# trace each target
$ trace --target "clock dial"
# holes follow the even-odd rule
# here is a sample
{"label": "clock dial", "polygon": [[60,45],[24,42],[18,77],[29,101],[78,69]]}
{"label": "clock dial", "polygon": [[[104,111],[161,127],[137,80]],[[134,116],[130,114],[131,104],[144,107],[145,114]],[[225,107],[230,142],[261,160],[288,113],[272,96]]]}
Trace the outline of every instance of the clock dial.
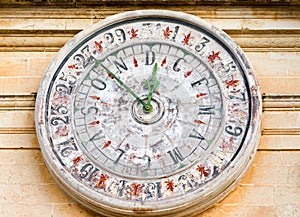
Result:
{"label": "clock dial", "polygon": [[[91,160],[99,167],[110,170],[121,176],[152,179],[178,173],[179,171],[191,166],[200,160],[204,160],[218,138],[218,134],[221,127],[223,109],[222,104],[222,96],[218,80],[209,69],[207,65],[193,54],[183,47],[179,47],[172,44],[156,42],[144,42],[115,49],[112,53],[108,52],[101,60],[96,60],[90,71],[86,73],[78,86],[78,93],[75,97],[73,107],[74,127],[77,133],[77,139],[87,155],[92,156]],[[152,92],[149,102],[152,107],[150,112],[144,111],[144,105],[137,100],[114,78],[110,76],[110,72],[128,86],[146,105],[148,101],[148,93]],[[194,81],[203,80],[203,84],[193,86]],[[118,69],[118,64],[122,62],[123,69]],[[150,52],[153,57],[149,63]],[[152,74],[154,67],[156,74]],[[155,91],[152,86],[156,86]]]}
{"label": "clock dial", "polygon": [[182,215],[197,213],[224,197],[249,166],[255,152],[259,136],[261,105],[259,91],[254,73],[239,47],[222,31],[193,16],[177,12],[163,11],[150,11],[130,12],[112,17],[79,34],[65,46],[50,66],[42,83],[38,98],[36,120],[39,139],[46,164],[63,189],[81,203],[98,212],[108,215],[138,215],[145,212],[150,215]]}

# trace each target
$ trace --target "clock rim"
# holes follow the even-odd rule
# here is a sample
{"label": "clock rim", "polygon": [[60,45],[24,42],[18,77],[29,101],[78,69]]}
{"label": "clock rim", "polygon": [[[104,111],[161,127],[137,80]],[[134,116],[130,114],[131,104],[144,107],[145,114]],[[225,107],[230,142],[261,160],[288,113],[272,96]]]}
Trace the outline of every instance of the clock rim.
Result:
{"label": "clock rim", "polygon": [[[237,58],[243,68],[244,76],[248,82],[251,99],[250,113],[251,117],[249,121],[250,125],[244,140],[243,148],[247,147],[250,144],[253,148],[244,152],[249,158],[248,162],[238,162],[235,164],[240,163],[239,167],[242,171],[238,174],[234,173],[237,177],[233,183],[237,183],[248,170],[254,158],[260,137],[261,127],[261,118],[262,110],[261,95],[257,79],[253,68],[245,56],[241,48],[224,32],[220,29],[208,23],[202,19],[193,15],[181,12],[165,10],[138,10],[117,14],[105,19],[82,31],[76,35],[62,47],[47,69],[38,91],[36,103],[35,116],[36,129],[39,143],[42,151],[44,160],[46,164],[50,169],[51,173],[56,173],[57,168],[53,168],[55,157],[53,154],[48,153],[44,146],[46,137],[49,143],[47,133],[45,129],[41,129],[41,123],[45,120],[45,116],[41,117],[45,113],[43,105],[44,105],[46,98],[45,93],[49,90],[44,87],[49,87],[51,80],[61,64],[61,60],[68,54],[88,35],[92,34],[99,29],[130,19],[130,20],[143,17],[160,18],[170,18],[187,22],[200,27],[212,34],[226,45]],[[218,201],[225,197],[237,184],[230,184],[226,190],[226,194],[219,193],[219,194],[213,198]],[[197,201],[189,204],[187,208],[191,206],[194,207],[199,203],[199,197]],[[92,204],[96,202],[87,197],[85,200]],[[128,214],[132,215],[133,206],[128,209]],[[250,84],[256,88],[258,88],[255,91],[250,89]],[[179,204],[175,203],[171,205],[175,209]],[[216,202],[209,204],[205,209],[214,204]],[[86,205],[90,208],[96,210],[93,206]],[[55,178],[62,178],[54,174]],[[228,168],[221,172],[225,173]],[[86,195],[82,195],[79,197],[86,197]],[[82,199],[78,201],[82,204]],[[253,134],[256,138],[252,139]],[[96,207],[100,207],[98,203]],[[72,192],[74,197],[74,192]],[[168,212],[172,210],[167,210]]]}

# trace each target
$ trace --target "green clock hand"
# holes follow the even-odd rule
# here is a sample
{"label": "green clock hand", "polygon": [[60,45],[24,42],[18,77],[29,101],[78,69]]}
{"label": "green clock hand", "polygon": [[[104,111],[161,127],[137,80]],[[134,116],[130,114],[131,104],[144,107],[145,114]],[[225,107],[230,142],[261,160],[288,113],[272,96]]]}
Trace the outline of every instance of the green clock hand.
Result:
{"label": "green clock hand", "polygon": [[157,89],[160,83],[161,82],[157,79],[156,75],[157,71],[157,63],[155,63],[153,70],[152,75],[146,82],[146,86],[149,90],[147,97],[148,101],[147,99],[147,105],[151,106],[152,108],[151,104],[151,101],[153,92]]}
{"label": "green clock hand", "polygon": [[130,88],[122,81],[112,72],[99,61],[96,60],[96,65],[99,65],[107,71],[107,73],[109,73],[116,81],[132,95],[137,101],[143,105],[145,111],[149,106],[144,102],[144,101],[140,99],[138,95],[134,93],[132,89]]}

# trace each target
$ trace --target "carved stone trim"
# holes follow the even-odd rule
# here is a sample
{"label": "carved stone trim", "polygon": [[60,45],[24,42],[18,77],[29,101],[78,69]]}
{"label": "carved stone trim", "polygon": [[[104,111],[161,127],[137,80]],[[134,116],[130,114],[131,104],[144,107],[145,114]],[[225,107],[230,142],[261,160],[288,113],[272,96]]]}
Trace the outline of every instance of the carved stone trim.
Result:
{"label": "carved stone trim", "polygon": [[179,6],[182,5],[186,6],[187,5],[191,6],[202,5],[210,5],[225,6],[223,5],[232,6],[241,6],[239,5],[248,6],[287,6],[291,5],[292,6],[299,5],[299,2],[291,0],[283,0],[279,1],[275,0],[246,0],[242,1],[238,0],[219,0],[215,1],[207,0],[195,0],[191,1],[187,0],[150,0],[146,1],[142,0],[122,0],[124,1],[116,0],[104,0],[100,1],[90,0],[82,0],[64,1],[42,0],[44,1],[14,0],[2,0],[0,4],[1,6],[12,7],[10,6],[25,7],[32,6],[65,7],[72,8],[92,6],[119,6],[130,5],[134,6],[145,5],[150,6],[175,5]]}
{"label": "carved stone trim", "polygon": [[[281,95],[267,94],[262,97],[263,103],[263,111],[300,111],[300,94],[298,95]],[[31,93],[33,94],[22,94],[14,95],[16,94],[6,95],[0,95],[0,110],[34,110],[36,93]]]}
{"label": "carved stone trim", "polygon": [[3,110],[34,110],[36,94],[25,94],[21,95],[0,95],[0,111]]}
{"label": "carved stone trim", "polygon": [[263,98],[263,111],[300,111],[300,95],[264,95]]}
{"label": "carved stone trim", "polygon": [[[263,112],[277,111],[282,112],[291,112],[296,111],[294,112],[300,111],[300,95],[274,95],[270,94],[262,96],[263,106]],[[36,94],[34,93],[32,94],[12,95],[0,95],[0,111],[9,111],[24,110],[28,110],[32,111],[35,107],[35,100]],[[286,129],[280,128],[269,128],[262,130],[262,135],[300,135],[300,128],[290,128]],[[0,128],[0,134],[35,134],[35,127],[30,127],[18,128],[10,127],[8,128]]]}
{"label": "carved stone trim", "polygon": [[10,127],[8,128],[0,128],[0,134],[35,134],[36,132],[35,128],[33,127],[15,128],[17,127]]}

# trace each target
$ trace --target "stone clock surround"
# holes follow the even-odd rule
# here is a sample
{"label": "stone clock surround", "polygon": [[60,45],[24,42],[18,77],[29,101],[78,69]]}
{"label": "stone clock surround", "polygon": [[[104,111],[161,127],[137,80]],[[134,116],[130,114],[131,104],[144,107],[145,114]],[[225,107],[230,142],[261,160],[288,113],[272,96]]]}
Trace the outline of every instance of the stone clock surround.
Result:
{"label": "stone clock surround", "polygon": [[[225,196],[246,171],[253,159],[260,136],[261,100],[258,84],[253,70],[240,49],[224,32],[198,18],[180,12],[145,10],[129,12],[111,17],[89,29],[78,34],[63,47],[48,69],[37,98],[36,121],[39,139],[46,164],[63,189],[79,202],[98,212],[116,215],[138,215],[141,211],[156,215],[176,215],[189,208],[191,213],[205,209]],[[192,89],[205,83],[208,88],[220,85],[221,95],[217,97],[214,89],[204,90],[213,93],[215,98],[205,106],[205,94],[194,94],[195,103],[202,95],[204,104],[199,106],[198,114],[202,120],[209,114],[211,125],[201,134],[199,126],[187,134],[188,143],[198,140],[202,151],[207,151],[207,159],[199,153],[183,154],[187,148],[177,147],[164,153],[163,146],[158,145],[164,163],[168,158],[176,164],[189,165],[186,169],[177,169],[164,177],[151,180],[151,171],[157,174],[159,169],[150,169],[150,162],[154,160],[154,156],[148,158],[149,182],[146,174],[135,175],[124,175],[118,169],[127,155],[127,145],[112,149],[122,152],[107,169],[101,164],[107,164],[109,157],[101,163],[103,159],[92,160],[96,156],[114,156],[103,149],[118,143],[114,139],[104,140],[102,149],[98,148],[94,140],[109,136],[113,139],[114,135],[104,135],[106,120],[87,120],[92,108],[96,114],[102,108],[93,106],[92,100],[105,99],[105,95],[96,95],[100,91],[105,91],[108,86],[107,79],[114,79],[124,87],[122,70],[127,70],[129,62],[126,56],[128,50],[123,43],[131,47],[136,56],[141,42],[150,47],[154,58],[154,50],[159,49],[156,55],[162,59],[158,60],[162,68],[166,62],[167,54],[159,56],[159,52],[165,52],[161,46],[167,46],[169,50],[175,49],[174,56],[182,52],[172,44],[180,43],[185,54],[184,59],[179,55],[172,68],[176,73],[189,61],[195,62],[193,56],[191,61],[188,52],[192,55],[199,55],[200,61],[192,69],[200,73],[202,77],[189,81]],[[184,29],[184,22],[191,23],[190,30],[178,34],[178,29]],[[103,130],[90,131],[89,127],[101,124],[105,124]],[[158,44],[165,40],[166,45],[162,44],[156,48],[155,41],[163,32],[163,38],[158,39]],[[207,160],[197,163],[198,159],[189,159],[192,154]],[[221,127],[218,133],[210,137],[208,133],[217,128]],[[183,79],[190,79],[192,70],[184,73]],[[147,129],[155,125],[137,121]],[[133,64],[136,68],[140,59],[133,57]],[[211,120],[221,118],[223,122],[215,123]],[[100,35],[104,39],[94,39],[91,47],[90,41]],[[216,100],[221,100],[222,104],[211,104]],[[93,149],[87,147],[92,143],[97,147]],[[175,129],[170,121],[169,131]],[[161,94],[156,94],[156,99],[162,99]],[[113,71],[118,70],[119,75],[115,77]],[[137,148],[136,157],[143,148]],[[226,149],[230,142],[231,152]],[[216,80],[210,81],[214,73]],[[185,108],[178,109],[180,115]],[[84,129],[82,120],[87,121]],[[171,96],[171,100],[181,94]],[[185,198],[186,203],[182,203],[181,198]],[[81,82],[76,78],[82,75]],[[204,122],[197,120],[198,125]],[[135,161],[130,159],[127,164]],[[73,91],[78,92],[73,97]],[[108,101],[104,104],[114,104]],[[205,77],[208,72],[211,76]],[[123,58],[118,56],[126,54]],[[103,81],[103,69],[108,75],[104,73]],[[136,21],[136,26],[131,26]],[[114,86],[109,92],[114,91]],[[133,90],[127,90],[132,94]],[[219,106],[224,104],[224,108]]]}

